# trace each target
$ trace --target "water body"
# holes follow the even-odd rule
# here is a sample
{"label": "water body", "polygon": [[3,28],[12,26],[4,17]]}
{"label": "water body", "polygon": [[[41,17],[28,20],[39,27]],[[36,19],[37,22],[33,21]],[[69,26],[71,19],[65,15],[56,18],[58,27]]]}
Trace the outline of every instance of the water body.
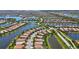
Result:
{"label": "water body", "polygon": [[0,16],[0,18],[15,18],[17,22],[18,21],[22,19],[22,18],[18,16]]}
{"label": "water body", "polygon": [[63,15],[74,18],[79,18],[79,15],[78,15],[66,14],[66,13]]}
{"label": "water body", "polygon": [[9,23],[5,22],[7,23],[0,24],[0,27],[5,27],[3,28],[11,26],[13,24]]}
{"label": "water body", "polygon": [[29,24],[28,24],[17,29],[16,32],[12,33],[9,34],[9,35],[2,37],[0,37],[0,48],[3,49],[1,48],[6,48],[12,40],[14,38],[19,35],[21,35],[21,33],[32,28],[34,28],[39,27],[33,22]]}
{"label": "water body", "polygon": [[68,32],[70,33],[66,34],[71,38],[73,39],[71,40],[79,40],[79,33]]}
{"label": "water body", "polygon": [[59,43],[55,37],[56,36],[50,35],[52,36],[48,39],[49,45],[50,43],[51,48],[56,49],[62,49],[61,45]]}

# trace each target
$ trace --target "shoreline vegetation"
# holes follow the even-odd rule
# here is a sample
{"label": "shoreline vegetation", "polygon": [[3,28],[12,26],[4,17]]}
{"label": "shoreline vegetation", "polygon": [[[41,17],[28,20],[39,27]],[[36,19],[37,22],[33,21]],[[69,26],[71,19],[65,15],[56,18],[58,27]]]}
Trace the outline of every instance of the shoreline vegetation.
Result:
{"label": "shoreline vegetation", "polygon": [[[1,39],[0,44],[1,44],[0,47],[4,48],[4,47],[8,49],[53,49],[57,48],[60,49],[58,48],[67,49],[75,49],[79,48],[79,40],[78,35],[75,34],[79,34],[79,18],[70,17],[66,16],[63,14],[58,13],[51,11],[53,12],[47,11],[30,11],[32,12],[28,11],[19,11],[16,13],[20,12],[22,13],[17,14],[15,18],[11,18],[11,14],[10,16],[3,17],[5,18],[0,18],[0,41]],[[9,37],[7,36],[12,35],[12,38],[9,39],[5,37]],[[74,35],[76,37],[78,37],[74,39],[74,37],[72,37]],[[58,43],[57,45],[50,42],[57,43]],[[27,14],[25,14],[25,12],[28,12],[28,17]],[[5,43],[8,45],[7,47],[5,44]],[[16,17],[20,17],[19,19]],[[58,45],[59,46],[61,47],[57,47],[57,46]],[[55,42],[52,41],[56,40],[55,41]],[[67,11],[62,11],[65,12]],[[24,15],[21,14],[23,14],[24,12]],[[5,14],[7,14],[6,12]],[[56,46],[55,48],[54,46],[55,46]],[[15,33],[17,34],[14,34]],[[8,40],[5,40],[6,39]],[[1,46],[2,45],[4,46]]]}

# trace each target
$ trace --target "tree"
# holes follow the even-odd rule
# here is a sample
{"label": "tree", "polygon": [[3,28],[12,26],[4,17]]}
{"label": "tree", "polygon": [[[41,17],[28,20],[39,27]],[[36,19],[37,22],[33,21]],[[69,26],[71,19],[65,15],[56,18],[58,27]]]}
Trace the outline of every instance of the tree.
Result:
{"label": "tree", "polygon": [[16,22],[16,19],[14,18],[7,18],[7,21],[10,22]]}

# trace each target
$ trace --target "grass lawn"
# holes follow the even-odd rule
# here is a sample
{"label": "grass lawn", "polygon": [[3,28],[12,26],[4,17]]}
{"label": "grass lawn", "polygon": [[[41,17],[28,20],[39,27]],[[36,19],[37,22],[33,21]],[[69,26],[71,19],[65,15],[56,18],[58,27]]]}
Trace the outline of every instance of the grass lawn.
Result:
{"label": "grass lawn", "polygon": [[67,45],[63,42],[61,38],[55,33],[54,32],[54,36],[55,36],[62,47],[64,49],[68,49]]}
{"label": "grass lawn", "polygon": [[44,46],[49,49],[51,48],[50,43],[49,45],[48,39],[50,38],[51,34],[48,34],[44,36]]}

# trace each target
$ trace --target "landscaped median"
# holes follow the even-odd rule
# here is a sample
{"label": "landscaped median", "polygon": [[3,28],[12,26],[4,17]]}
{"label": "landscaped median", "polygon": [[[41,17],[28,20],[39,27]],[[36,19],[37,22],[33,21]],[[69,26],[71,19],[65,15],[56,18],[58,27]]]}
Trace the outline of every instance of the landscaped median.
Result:
{"label": "landscaped median", "polygon": [[63,49],[68,49],[68,46],[63,42],[61,37],[58,35],[57,30],[56,31],[53,27],[53,34],[56,38],[61,46],[62,46]]}
{"label": "landscaped median", "polygon": [[72,43],[72,39],[60,31],[59,31],[62,36],[65,37],[66,41],[67,40],[76,50],[77,48],[73,42]]}
{"label": "landscaped median", "polygon": [[62,47],[64,49],[68,49],[68,47],[66,45],[56,33],[54,33],[54,35]]}
{"label": "landscaped median", "polygon": [[[54,31],[55,31],[55,34],[59,37],[58,39],[60,39],[63,44],[63,47],[64,47],[68,49],[69,48],[69,49],[74,49],[75,48],[71,41],[69,42],[68,40],[71,40],[62,33],[59,32],[58,30],[55,29]],[[70,43],[71,42],[71,43]]]}

